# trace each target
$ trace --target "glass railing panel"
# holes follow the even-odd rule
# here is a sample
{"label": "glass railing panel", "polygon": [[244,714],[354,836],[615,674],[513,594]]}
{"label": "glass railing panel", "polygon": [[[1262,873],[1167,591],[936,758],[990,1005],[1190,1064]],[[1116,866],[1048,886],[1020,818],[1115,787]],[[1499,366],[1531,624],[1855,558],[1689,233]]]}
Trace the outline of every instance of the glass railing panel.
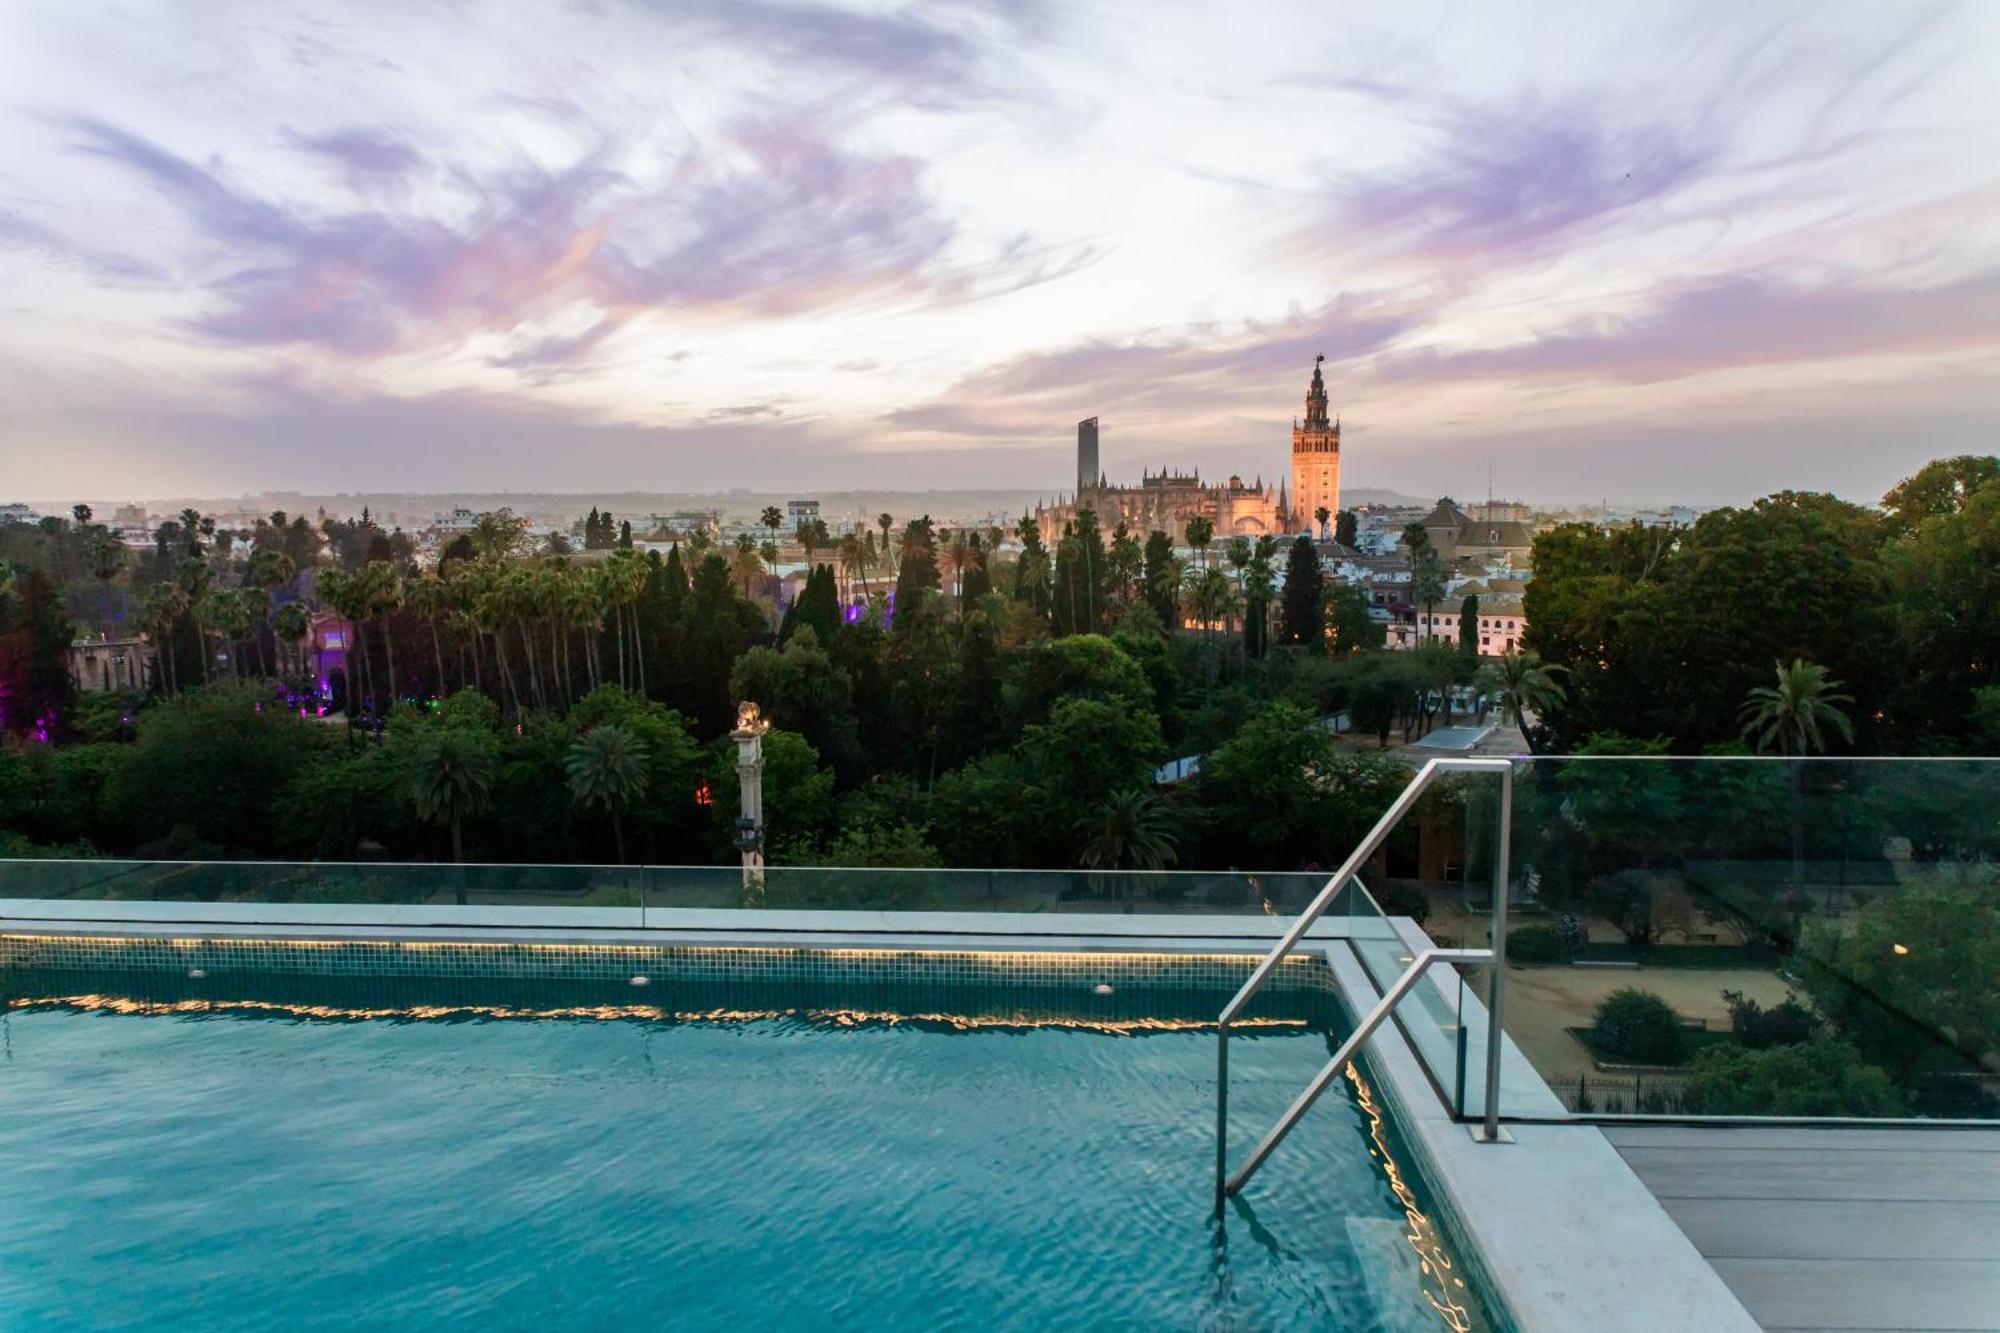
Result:
{"label": "glass railing panel", "polygon": [[1505,1031],[1564,1105],[1587,1114],[2000,1118],[2000,760],[1635,756],[1537,758],[1520,766],[1512,828],[1513,922]]}
{"label": "glass railing panel", "polygon": [[771,910],[1198,915],[1242,915],[1290,919],[1303,909],[1326,881],[1319,873],[1050,870],[766,866],[760,877],[746,878],[738,867],[648,867],[646,874],[648,907],[742,908]]}
{"label": "glass railing panel", "polygon": [[0,897],[33,900],[175,903],[247,903],[300,906],[329,905],[452,905],[500,907],[639,907],[643,896],[641,868],[562,865],[269,862],[170,862],[49,859],[0,862]]}

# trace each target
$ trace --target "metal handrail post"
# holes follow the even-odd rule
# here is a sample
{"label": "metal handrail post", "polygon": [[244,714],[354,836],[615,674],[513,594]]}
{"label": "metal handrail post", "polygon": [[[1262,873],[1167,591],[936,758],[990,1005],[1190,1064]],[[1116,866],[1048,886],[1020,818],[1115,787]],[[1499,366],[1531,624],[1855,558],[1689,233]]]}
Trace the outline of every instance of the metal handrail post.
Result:
{"label": "metal handrail post", "polygon": [[1445,765],[1454,761],[1430,760],[1418,773],[1295,921],[1293,925],[1255,970],[1221,1013],[1219,1022],[1226,1025],[1235,1019],[1276,968],[1323,913],[1341,888],[1377,850]]}
{"label": "metal handrail post", "polygon": [[1513,784],[1513,764],[1500,759],[1501,792],[1496,843],[1490,949],[1492,956],[1488,1002],[1488,1033],[1483,1138],[1488,1143],[1500,1142],[1498,1111],[1502,1050],[1502,1003],[1506,980],[1507,919],[1510,888],[1510,848]]}
{"label": "metal handrail post", "polygon": [[[1217,1156],[1217,1214],[1227,1194],[1235,1192],[1226,1183],[1227,1053],[1230,1025],[1346,885],[1357,877],[1360,868],[1378,849],[1440,772],[1495,772],[1502,784],[1496,854],[1492,949],[1482,951],[1425,951],[1424,959],[1491,962],[1494,981],[1489,989],[1489,1023],[1483,1139],[1499,1143],[1498,1096],[1502,1044],[1500,1022],[1505,958],[1513,777],[1513,762],[1502,758],[1438,758],[1427,762],[1347,858],[1221,1012],[1218,1021]],[[1320,1094],[1332,1076],[1324,1071],[1296,1108],[1301,1114]],[[1401,977],[1393,990],[1397,997],[1406,992],[1428,962]],[[1285,1122],[1238,1180],[1239,1184],[1290,1126]],[[1342,1050],[1358,1046],[1372,1031],[1379,1017],[1344,1043]],[[1380,1004],[1370,1014],[1387,1014]]]}
{"label": "metal handrail post", "polygon": [[[1423,978],[1431,966],[1440,962],[1467,963],[1491,960],[1490,950],[1428,949],[1419,954],[1399,978],[1346,1038],[1325,1066],[1264,1137],[1240,1170],[1233,1176],[1224,1178],[1219,1169],[1219,1198],[1236,1194],[1365,1044],[1403,998]],[[1219,1168],[1224,1164],[1224,1153],[1218,1152]]]}

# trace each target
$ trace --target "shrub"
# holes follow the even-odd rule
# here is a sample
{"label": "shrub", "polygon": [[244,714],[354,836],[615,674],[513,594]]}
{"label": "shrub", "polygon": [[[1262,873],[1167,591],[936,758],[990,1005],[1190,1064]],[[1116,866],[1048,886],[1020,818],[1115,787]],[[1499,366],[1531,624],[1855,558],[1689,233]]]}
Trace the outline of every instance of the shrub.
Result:
{"label": "shrub", "polygon": [[1430,914],[1430,906],[1427,898],[1421,890],[1411,885],[1393,882],[1384,885],[1378,893],[1380,906],[1387,915],[1408,917],[1421,926],[1426,922]]}
{"label": "shrub", "polygon": [[1732,1033],[1739,1044],[1750,1049],[1761,1050],[1776,1046],[1794,1045],[1809,1041],[1823,1029],[1824,1021],[1790,995],[1782,1002],[1768,1009],[1737,991],[1724,990],[1722,994],[1730,1014]]}
{"label": "shrub", "polygon": [[1821,1033],[1804,1042],[1755,1050],[1733,1045],[1710,1047],[1695,1057],[1684,1092],[1686,1109],[1695,1114],[1893,1116],[1907,1113],[1903,1101],[1883,1069],[1866,1063],[1854,1046]]}
{"label": "shrub", "polygon": [[1508,936],[1508,956],[1511,961],[1524,964],[1551,963],[1561,961],[1564,952],[1561,937],[1553,924],[1536,923],[1511,931]]}
{"label": "shrub", "polygon": [[1643,1063],[1672,1064],[1680,1061],[1684,1053],[1684,1037],[1678,1016],[1661,996],[1626,986],[1614,992],[1597,1006],[1591,1033],[1594,1044],[1604,1053]]}

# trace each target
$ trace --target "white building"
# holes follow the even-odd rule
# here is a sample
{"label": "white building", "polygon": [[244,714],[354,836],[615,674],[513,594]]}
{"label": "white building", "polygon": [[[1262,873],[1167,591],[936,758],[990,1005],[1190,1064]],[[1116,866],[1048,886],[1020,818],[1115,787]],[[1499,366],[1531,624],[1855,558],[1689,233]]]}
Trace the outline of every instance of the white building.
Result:
{"label": "white building", "polygon": [[[1520,595],[1515,593],[1482,593],[1470,588],[1471,595],[1478,596],[1478,648],[1482,656],[1500,656],[1521,650],[1527,624]],[[1455,646],[1459,641],[1461,594],[1447,606],[1442,604],[1430,612],[1420,609],[1415,613],[1417,642],[1440,638]]]}

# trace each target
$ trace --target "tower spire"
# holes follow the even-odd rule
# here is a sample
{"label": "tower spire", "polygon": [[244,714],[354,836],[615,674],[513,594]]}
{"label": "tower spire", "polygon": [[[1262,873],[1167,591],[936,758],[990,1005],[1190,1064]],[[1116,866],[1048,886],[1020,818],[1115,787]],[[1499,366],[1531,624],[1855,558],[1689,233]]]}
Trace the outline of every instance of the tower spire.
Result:
{"label": "tower spire", "polygon": [[1328,397],[1325,386],[1321,366],[1325,359],[1324,355],[1316,355],[1314,363],[1314,369],[1306,400],[1306,410],[1305,430],[1328,429]]}

